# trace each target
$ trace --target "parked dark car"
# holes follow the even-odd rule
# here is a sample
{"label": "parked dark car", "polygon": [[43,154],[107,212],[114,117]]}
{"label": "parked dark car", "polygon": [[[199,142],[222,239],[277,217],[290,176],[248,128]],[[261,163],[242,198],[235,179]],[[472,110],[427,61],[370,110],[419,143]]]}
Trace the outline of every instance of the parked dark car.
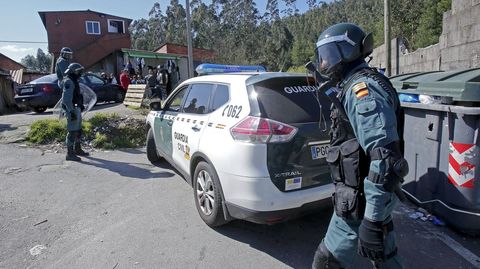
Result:
{"label": "parked dark car", "polygon": [[[18,86],[15,97],[15,101],[18,106],[29,108],[38,113],[42,113],[48,108],[53,108],[60,99],[62,95],[62,89],[59,88],[56,74],[50,74],[32,81],[30,83]],[[107,101],[123,102],[126,92],[120,85],[108,83],[98,76],[88,73],[80,77],[80,82],[90,87],[97,95],[97,102],[109,102]]]}

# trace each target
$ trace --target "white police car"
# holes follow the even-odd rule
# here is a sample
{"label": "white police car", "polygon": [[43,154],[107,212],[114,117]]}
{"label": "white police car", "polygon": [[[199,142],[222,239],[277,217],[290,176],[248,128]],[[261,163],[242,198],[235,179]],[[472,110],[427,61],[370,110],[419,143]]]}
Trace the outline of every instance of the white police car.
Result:
{"label": "white police car", "polygon": [[324,99],[318,100],[313,79],[302,74],[274,73],[237,73],[202,76],[183,81],[169,96],[160,111],[151,111],[147,117],[148,132],[147,137],[147,157],[153,163],[163,158],[175,167],[193,187],[193,196],[200,216],[208,226],[219,226],[234,218],[243,219],[258,223],[272,223],[288,219],[318,207],[329,199],[333,190],[327,164],[325,159],[329,141],[329,101]]}

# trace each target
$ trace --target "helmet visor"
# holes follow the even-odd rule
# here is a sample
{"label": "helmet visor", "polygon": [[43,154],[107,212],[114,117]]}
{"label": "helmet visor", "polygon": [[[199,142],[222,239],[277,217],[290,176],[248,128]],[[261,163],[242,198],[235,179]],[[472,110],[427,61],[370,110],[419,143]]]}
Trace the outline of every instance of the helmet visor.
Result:
{"label": "helmet visor", "polygon": [[322,75],[329,76],[332,70],[332,67],[334,67],[342,61],[342,56],[335,42],[324,44],[317,48],[316,53],[318,66],[318,70]]}
{"label": "helmet visor", "polygon": [[70,59],[70,61],[73,57],[73,53],[70,51],[63,51],[61,54],[63,55],[61,56],[67,59]]}

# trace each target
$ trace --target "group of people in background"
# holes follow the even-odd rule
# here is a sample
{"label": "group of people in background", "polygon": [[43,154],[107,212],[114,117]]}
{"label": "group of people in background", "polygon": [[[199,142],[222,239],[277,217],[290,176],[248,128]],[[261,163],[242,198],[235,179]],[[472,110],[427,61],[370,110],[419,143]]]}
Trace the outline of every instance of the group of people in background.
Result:
{"label": "group of people in background", "polygon": [[[173,60],[168,60],[165,64],[156,66],[148,66],[148,74],[144,77],[139,70],[135,70],[129,61],[119,76],[119,83],[127,91],[130,84],[147,84],[148,98],[157,97],[164,100],[176,85],[180,79],[179,70],[176,64]],[[103,72],[101,76],[107,83],[117,83],[114,75],[112,73],[109,77]]]}
{"label": "group of people in background", "polygon": [[153,67],[149,67],[149,74],[146,78],[147,88],[150,97],[154,97],[161,98],[163,101],[169,95],[180,79],[178,68],[173,60],[167,60],[166,64],[157,66],[157,68]]}
{"label": "group of people in background", "polygon": [[101,73],[101,78],[108,83],[118,84],[117,79],[116,79],[114,74],[112,73],[108,74],[104,72]]}

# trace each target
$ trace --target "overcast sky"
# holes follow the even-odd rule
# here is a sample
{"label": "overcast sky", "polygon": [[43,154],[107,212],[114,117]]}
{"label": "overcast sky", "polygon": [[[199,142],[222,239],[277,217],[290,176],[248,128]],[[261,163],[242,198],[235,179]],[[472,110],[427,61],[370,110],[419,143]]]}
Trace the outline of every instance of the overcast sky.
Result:
{"label": "overcast sky", "polygon": [[[113,1],[103,0],[79,0],[75,1],[65,0],[3,0],[1,6],[2,13],[0,17],[0,53],[1,53],[19,62],[24,57],[29,54],[36,56],[37,48],[41,48],[44,52],[48,53],[47,34],[39,15],[38,11],[58,11],[85,10],[89,9],[100,12],[132,19],[147,18],[148,13],[155,2],[160,2],[162,9],[164,12],[170,0],[117,0]],[[266,0],[256,0],[257,7],[263,14],[266,4]],[[306,1],[298,0],[297,7],[302,13],[307,9]],[[44,43],[20,43],[11,41],[46,42]],[[180,0],[180,4],[184,4],[186,0]]]}

